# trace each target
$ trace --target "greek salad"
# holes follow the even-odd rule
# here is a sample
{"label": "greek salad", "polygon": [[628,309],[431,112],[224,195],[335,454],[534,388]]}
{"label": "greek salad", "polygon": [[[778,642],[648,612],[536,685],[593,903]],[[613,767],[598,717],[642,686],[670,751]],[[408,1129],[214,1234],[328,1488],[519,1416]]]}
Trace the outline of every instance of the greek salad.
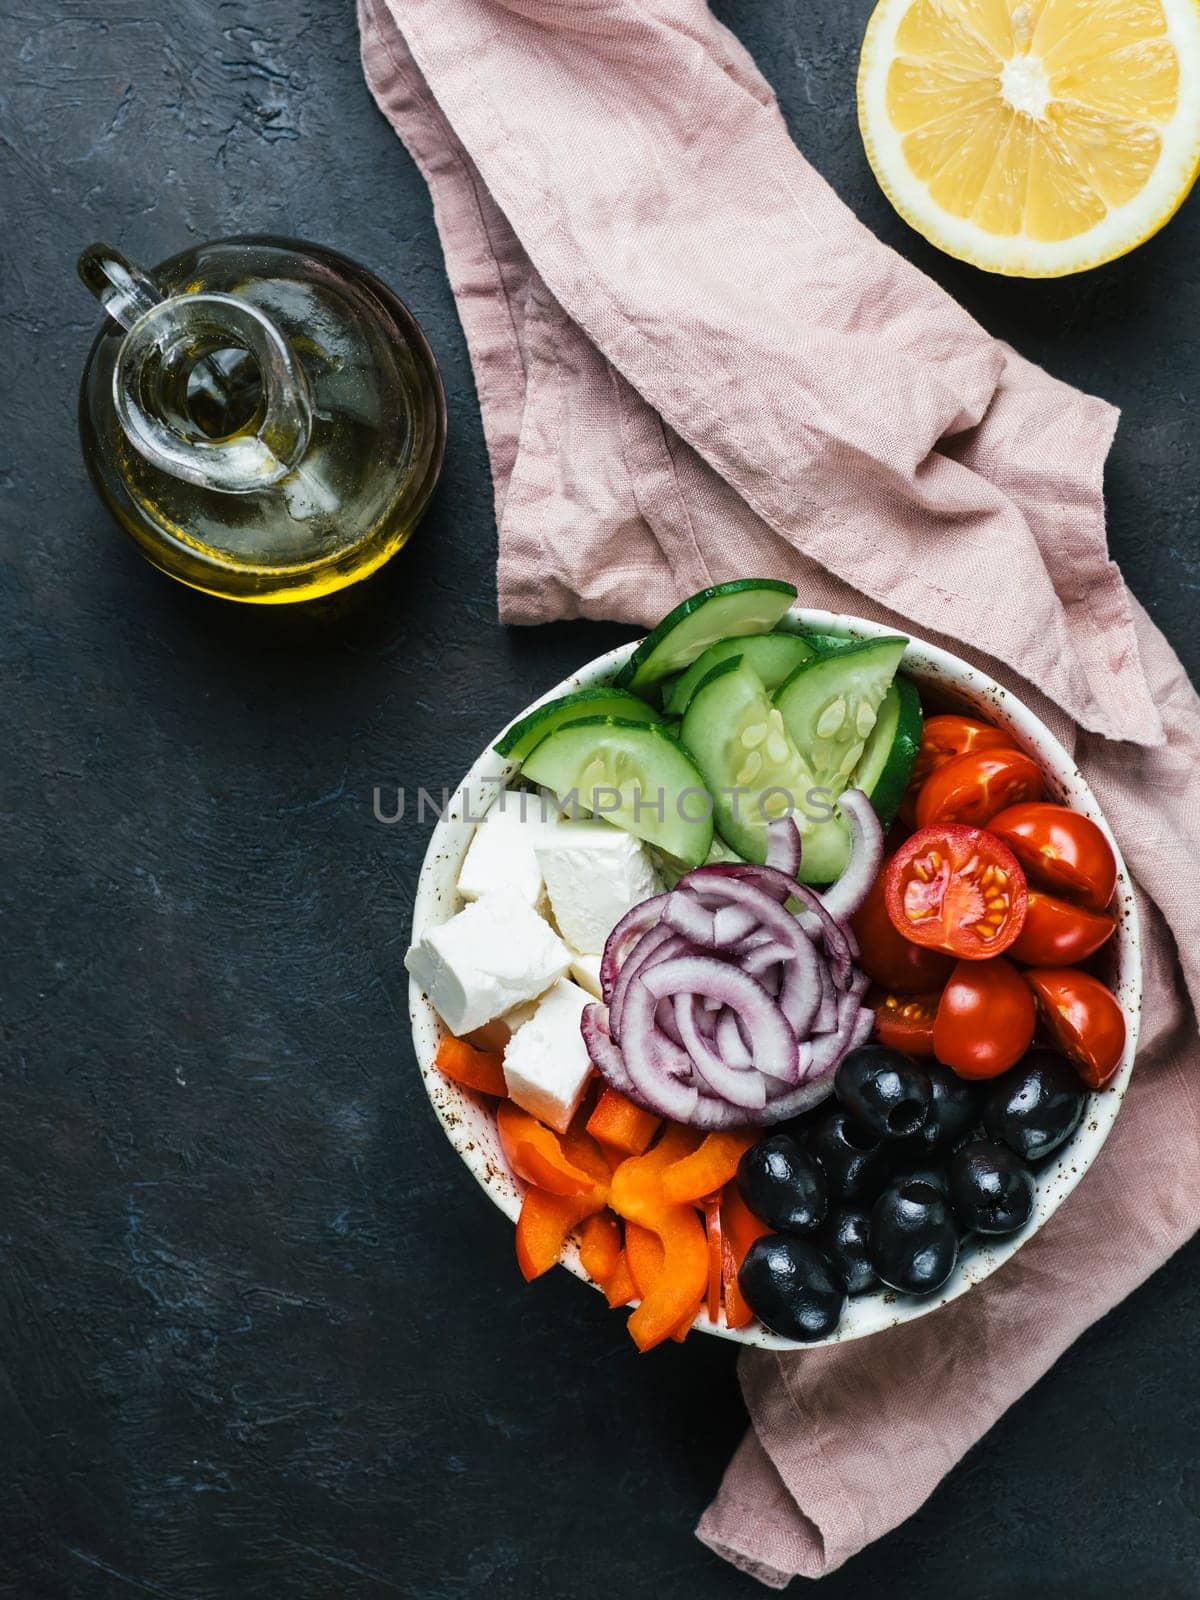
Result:
{"label": "greek salad", "polygon": [[795,588],[759,578],[710,587],[677,607],[634,651],[612,681],[538,705],[500,738],[508,781],[473,835],[457,881],[463,908],[416,940],[405,963],[445,1025],[435,1064],[455,1084],[492,1100],[505,1159],[524,1188],[516,1234],[517,1262],[528,1280],[550,1269],[574,1233],[584,1268],[614,1307],[633,1305],[627,1327],[641,1350],[684,1337],[700,1312],[733,1329],[753,1322],[801,1342],[832,1334],[851,1294],[932,1294],[948,1280],[971,1237],[1015,1233],[1033,1214],[1036,1165],[1065,1144],[1124,1056],[1125,1016],[1093,960],[1112,936],[1116,860],[1101,828],[1044,796],[1041,768],[998,726],[930,706],[903,671],[906,637],[855,639],[805,632],[790,614]]}

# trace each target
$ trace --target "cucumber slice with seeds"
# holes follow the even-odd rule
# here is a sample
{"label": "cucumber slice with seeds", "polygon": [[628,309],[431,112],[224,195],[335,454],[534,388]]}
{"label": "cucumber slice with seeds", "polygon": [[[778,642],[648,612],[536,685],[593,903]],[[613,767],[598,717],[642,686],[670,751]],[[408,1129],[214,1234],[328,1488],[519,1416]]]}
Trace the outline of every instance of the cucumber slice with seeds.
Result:
{"label": "cucumber slice with seeds", "polygon": [[767,852],[767,827],[772,818],[791,810],[806,844],[814,826],[809,814],[809,792],[817,782],[805,761],[786,734],[782,716],[774,707],[760,679],[741,657],[731,657],[712,668],[693,693],[680,729],[683,744],[694,757],[711,793],[717,829],[722,839],[745,860],[763,863]]}
{"label": "cucumber slice with seeds", "polygon": [[[890,637],[857,643],[804,664],[778,689],[773,700],[791,740],[811,766],[816,786],[834,800],[855,780],[857,772],[908,643],[905,637]],[[805,842],[800,875],[808,883],[834,882],[848,860],[849,834],[840,816],[819,825]]]}
{"label": "cucumber slice with seeds", "polygon": [[812,647],[797,634],[776,632],[771,633],[723,639],[709,647],[664,693],[664,708],[669,713],[682,716],[696,687],[715,665],[739,654],[758,676],[769,693],[780,686],[795,669],[814,655]]}
{"label": "cucumber slice with seeds", "polygon": [[562,800],[574,799],[589,811],[657,847],[688,868],[701,864],[707,856],[712,842],[712,813],[701,775],[686,751],[659,726],[615,717],[587,717],[557,726],[524,759],[522,775],[552,790]]}
{"label": "cucumber slice with seeds", "polygon": [[651,693],[668,677],[685,669],[711,645],[727,637],[759,634],[771,631],[797,598],[795,586],[774,579],[748,579],[725,583],[701,591],[672,610],[635,650],[616,677],[616,684],[643,695]]}
{"label": "cucumber slice with seeds", "polygon": [[503,734],[494,747],[497,753],[509,760],[520,761],[558,725],[587,716],[617,716],[629,721],[655,723],[660,721],[656,714],[643,700],[627,691],[609,686],[599,686],[578,690],[539,706],[517,721]]}

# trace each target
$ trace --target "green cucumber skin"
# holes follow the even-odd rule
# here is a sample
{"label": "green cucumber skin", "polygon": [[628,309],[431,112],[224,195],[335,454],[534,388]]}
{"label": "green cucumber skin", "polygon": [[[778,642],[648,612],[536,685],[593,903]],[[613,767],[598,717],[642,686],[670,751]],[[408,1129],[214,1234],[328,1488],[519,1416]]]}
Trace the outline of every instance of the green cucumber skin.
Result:
{"label": "green cucumber skin", "polygon": [[[590,762],[604,757],[605,742],[630,749],[645,769],[646,782],[639,791],[652,797],[642,805],[640,818],[634,816],[632,803],[622,811],[604,811],[601,818],[646,841],[690,869],[704,862],[712,845],[713,817],[697,799],[690,800],[684,815],[679,798],[685,793],[705,794],[705,783],[689,752],[657,724],[610,717],[584,717],[557,726],[535,747],[523,764],[522,775],[552,790],[561,799],[578,792]],[[656,817],[654,795],[657,790],[665,797],[664,818]]]}
{"label": "green cucumber skin", "polygon": [[[677,605],[636,648],[614,679],[616,685],[646,695],[654,691],[662,680],[686,668],[715,641],[742,632],[749,634],[769,632],[796,600],[795,586],[776,579],[742,579],[704,589]],[[735,607],[723,607],[720,602],[748,596],[746,610],[753,610],[753,599],[763,600],[774,593],[786,602],[770,608],[775,614],[766,622],[755,612],[751,625],[739,631]],[[703,621],[703,613],[713,606],[732,613],[728,620],[706,631]]]}
{"label": "green cucumber skin", "polygon": [[[872,658],[895,656],[891,677],[877,704],[882,705],[909,641],[902,636],[889,636],[879,639],[852,641],[837,651],[817,655],[812,661],[802,664],[775,693],[774,703],[782,712],[786,728],[795,745],[816,770],[809,724],[815,723],[814,704],[839,694],[839,686],[855,674],[857,664],[868,665]],[[823,884],[835,881],[845,866],[849,852],[849,833],[844,822],[837,815],[818,825],[804,843],[799,877],[808,884]],[[816,771],[815,783],[827,791],[833,801],[856,782],[862,755],[853,772],[844,776]]]}
{"label": "green cucumber skin", "polygon": [[495,751],[507,760],[520,761],[557,726],[586,716],[615,715],[649,723],[658,723],[658,715],[638,697],[613,686],[598,686],[575,691],[539,706],[515,723],[494,746]]}
{"label": "green cucumber skin", "polygon": [[[810,644],[797,634],[778,631],[772,633],[727,638],[712,644],[664,693],[664,707],[667,712],[682,716],[695,690],[706,674],[705,662],[710,667],[732,656],[744,653],[744,658],[762,680],[768,692],[774,691],[804,660],[811,659],[814,652]],[[776,670],[772,673],[763,670],[772,659]]]}
{"label": "green cucumber skin", "polygon": [[920,746],[924,720],[918,689],[904,673],[898,673],[888,694],[895,694],[898,702],[895,726],[885,754],[872,750],[873,735],[852,779],[852,785],[863,788],[868,795],[884,828],[890,827],[896,816],[910,779]]}

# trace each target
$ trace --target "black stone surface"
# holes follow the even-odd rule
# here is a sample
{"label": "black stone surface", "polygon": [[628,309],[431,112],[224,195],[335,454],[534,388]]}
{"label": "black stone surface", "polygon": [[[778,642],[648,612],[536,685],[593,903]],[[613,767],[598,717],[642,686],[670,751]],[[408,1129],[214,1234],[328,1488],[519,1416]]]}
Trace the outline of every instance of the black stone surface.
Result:
{"label": "black stone surface", "polygon": [[[402,956],[423,834],[372,820],[374,784],[454,782],[488,733],[536,692],[622,634],[596,625],[508,633],[494,622],[491,490],[471,377],[423,186],[363,88],[348,0],[16,0],[0,14],[5,429],[0,449],[3,560],[4,938],[0,1131],[0,1594],[31,1600],[126,1596],[593,1600],[748,1596],[758,1587],[709,1555],[690,1533],[743,1426],[731,1347],[700,1338],[640,1360],[598,1298],[562,1273],[526,1289],[513,1263],[511,1230],[460,1169],[424,1101],[406,1036]],[[97,314],[72,276],[76,251],[98,236],[151,263],[198,239],[239,230],[299,234],[340,247],[387,277],[428,329],[448,385],[452,446],[437,506],[419,537],[353,614],[319,624],[292,616],[223,610],[145,567],[92,501],[74,439],[74,392]],[[1193,1597],[1200,1586],[1200,1407],[1194,1358],[1200,1252],[1194,1244],[1073,1349],[944,1483],[917,1517],[824,1583],[823,1597]],[[936,255],[894,218],[868,172],[854,122],[852,81],[868,1],[721,0],[773,83],[800,144],[860,215],[1026,353],[1125,407],[1109,476],[1112,545],[1134,588],[1196,671],[1200,476],[1193,421],[1200,376],[1200,201],[1133,257],[1078,280],[1042,285],[991,279]]]}

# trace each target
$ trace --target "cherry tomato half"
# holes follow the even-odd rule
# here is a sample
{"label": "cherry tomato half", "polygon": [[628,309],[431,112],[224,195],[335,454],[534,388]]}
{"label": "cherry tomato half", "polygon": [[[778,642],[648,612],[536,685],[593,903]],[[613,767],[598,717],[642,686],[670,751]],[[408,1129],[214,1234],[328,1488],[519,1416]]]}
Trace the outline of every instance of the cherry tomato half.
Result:
{"label": "cherry tomato half", "polygon": [[1113,917],[1031,889],[1028,894],[1027,912],[1023,928],[1008,952],[1011,958],[1031,966],[1048,967],[1065,967],[1084,961],[1097,951],[1112,935],[1116,925]]}
{"label": "cherry tomato half", "polygon": [[1124,1052],[1126,1033],[1125,1015],[1114,995],[1098,980],[1084,972],[1067,968],[1030,971],[1024,977],[1036,997],[1038,1013],[1059,1050],[1071,1060],[1085,1083],[1094,1089],[1103,1088],[1115,1074]]}
{"label": "cherry tomato half", "polygon": [[1014,966],[1002,957],[985,962],[960,962],[954,970],[939,1003],[933,1029],[934,1052],[937,1059],[964,1078],[979,1079],[994,1077],[1012,1067],[1028,1049],[1033,1039],[1037,1014],[1028,985]]}
{"label": "cherry tomato half", "polygon": [[1025,919],[1027,894],[1025,877],[1017,860],[1005,844],[980,829],[950,824],[922,828],[897,851],[885,873],[886,909],[895,929],[911,942],[967,960],[984,960],[1004,952],[1018,936]]}
{"label": "cherry tomato half", "polygon": [[990,821],[988,829],[1007,843],[1037,885],[1075,899],[1096,910],[1103,910],[1109,903],[1115,889],[1117,868],[1114,853],[1104,833],[1094,822],[1067,807],[1049,803],[1018,804],[1001,812]]}
{"label": "cherry tomato half", "polygon": [[954,714],[944,714],[927,718],[923,726],[921,743],[912,774],[912,784],[919,788],[933,771],[955,757],[981,749],[1008,748],[1015,747],[1012,738],[1000,729],[982,721]]}
{"label": "cherry tomato half", "polygon": [[863,904],[850,921],[861,951],[859,964],[872,980],[884,988],[909,994],[938,989],[946,982],[953,964],[953,958],[939,951],[920,945],[901,935],[893,924],[886,908],[886,865],[886,861]]}
{"label": "cherry tomato half", "polygon": [[938,993],[910,995],[887,992],[875,1003],[875,1034],[881,1043],[911,1056],[932,1056],[934,1052],[934,1023],[940,997]]}
{"label": "cherry tomato half", "polygon": [[919,827],[949,821],[980,827],[1007,807],[1037,799],[1042,794],[1043,782],[1040,768],[1030,756],[1014,748],[975,751],[954,758],[938,768],[925,783],[917,798],[916,817]]}

